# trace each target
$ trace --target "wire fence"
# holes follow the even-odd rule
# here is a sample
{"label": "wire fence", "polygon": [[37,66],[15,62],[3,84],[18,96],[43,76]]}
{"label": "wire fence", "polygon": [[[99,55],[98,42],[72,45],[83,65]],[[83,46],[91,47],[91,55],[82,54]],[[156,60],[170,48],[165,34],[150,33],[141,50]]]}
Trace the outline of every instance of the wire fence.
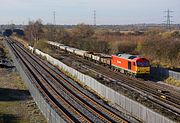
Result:
{"label": "wire fence", "polygon": [[32,83],[31,79],[26,73],[22,66],[20,65],[19,60],[21,60],[17,58],[11,50],[11,49],[5,40],[4,43],[8,49],[12,57],[14,64],[16,67],[16,68],[20,74],[21,77],[25,82],[29,90],[31,95],[41,111],[46,118],[48,123],[66,123],[59,115],[55,110],[55,109],[52,108],[44,98],[44,97],[34,84]]}
{"label": "wire fence", "polygon": [[129,114],[137,118],[143,122],[150,123],[173,123],[173,121],[162,115],[157,113],[145,106],[137,102],[132,100],[125,96],[102,84],[93,78],[84,74],[83,74],[72,68],[63,63],[47,54],[44,53],[39,50],[36,49],[35,51],[37,54],[47,58],[48,61],[52,64],[58,66],[62,69],[68,72],[74,77],[81,81],[82,82],[86,85],[90,87],[98,93],[103,96],[107,99],[114,103],[118,105]]}

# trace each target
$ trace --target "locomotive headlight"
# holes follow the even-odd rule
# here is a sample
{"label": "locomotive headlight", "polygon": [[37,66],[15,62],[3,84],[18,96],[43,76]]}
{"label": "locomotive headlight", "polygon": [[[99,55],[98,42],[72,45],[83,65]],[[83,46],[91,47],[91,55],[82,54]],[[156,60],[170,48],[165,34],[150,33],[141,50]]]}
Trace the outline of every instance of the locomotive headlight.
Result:
{"label": "locomotive headlight", "polygon": [[138,66],[137,71],[140,72],[140,68]]}
{"label": "locomotive headlight", "polygon": [[140,68],[138,66],[138,72],[140,72]]}
{"label": "locomotive headlight", "polygon": [[141,73],[142,74],[151,72],[150,71],[150,67],[137,67],[137,69],[136,69],[139,74]]}

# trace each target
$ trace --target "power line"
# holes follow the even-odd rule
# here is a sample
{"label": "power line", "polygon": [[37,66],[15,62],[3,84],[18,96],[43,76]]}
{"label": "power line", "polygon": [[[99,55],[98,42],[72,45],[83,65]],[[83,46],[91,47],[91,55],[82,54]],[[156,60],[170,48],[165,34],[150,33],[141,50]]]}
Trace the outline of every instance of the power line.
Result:
{"label": "power line", "polygon": [[53,11],[53,36],[55,42],[56,40],[56,11]]}
{"label": "power line", "polygon": [[163,12],[167,13],[167,15],[163,17],[167,18],[165,19],[167,20],[163,22],[166,22],[166,28],[169,30],[171,30],[171,23],[174,21],[171,21],[171,18],[174,16],[171,16],[171,13],[175,12],[168,9],[168,10]]}
{"label": "power line", "polygon": [[96,26],[96,10],[94,10],[94,26]]}
{"label": "power line", "polygon": [[56,11],[53,11],[53,24],[55,27],[56,23]]}

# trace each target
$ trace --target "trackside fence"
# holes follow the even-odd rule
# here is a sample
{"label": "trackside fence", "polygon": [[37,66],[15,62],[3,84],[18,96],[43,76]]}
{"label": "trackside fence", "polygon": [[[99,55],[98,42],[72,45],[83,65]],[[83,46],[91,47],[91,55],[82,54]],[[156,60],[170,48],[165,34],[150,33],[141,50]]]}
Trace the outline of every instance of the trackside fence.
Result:
{"label": "trackside fence", "polygon": [[66,123],[59,115],[55,110],[55,109],[52,108],[44,98],[42,94],[41,93],[32,82],[30,77],[25,73],[25,71],[18,61],[20,60],[14,55],[14,54],[11,50],[11,49],[5,40],[4,43],[8,49],[11,55],[14,62],[14,66],[15,65],[17,69],[20,74],[21,78],[25,81],[27,86],[29,90],[31,95],[41,111],[46,118],[48,123]]}
{"label": "trackside fence", "polygon": [[118,105],[127,112],[131,114],[133,116],[137,118],[143,122],[150,123],[173,123],[173,121],[162,115],[157,113],[141,104],[126,97],[125,96],[102,84],[93,78],[84,74],[83,74],[72,68],[63,63],[47,54],[44,53],[37,49],[35,49],[36,54],[40,55],[47,58],[48,61],[52,64],[58,66],[62,69],[68,72],[74,77],[75,77],[86,85],[88,86],[104,97],[109,100],[113,103]]}
{"label": "trackside fence", "polygon": [[180,73],[178,72],[177,72],[163,68],[157,67],[151,67],[151,71],[152,75],[155,75],[160,77],[161,78],[167,77],[171,77],[177,80],[180,80]]}

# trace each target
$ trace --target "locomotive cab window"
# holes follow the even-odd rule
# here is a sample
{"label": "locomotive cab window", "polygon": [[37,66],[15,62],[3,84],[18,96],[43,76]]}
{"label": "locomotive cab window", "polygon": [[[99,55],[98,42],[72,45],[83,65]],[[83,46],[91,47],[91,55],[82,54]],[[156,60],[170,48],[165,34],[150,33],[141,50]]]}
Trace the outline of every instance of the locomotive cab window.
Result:
{"label": "locomotive cab window", "polygon": [[145,62],[137,62],[137,66],[142,67],[149,67],[149,62],[147,61],[143,61]]}

